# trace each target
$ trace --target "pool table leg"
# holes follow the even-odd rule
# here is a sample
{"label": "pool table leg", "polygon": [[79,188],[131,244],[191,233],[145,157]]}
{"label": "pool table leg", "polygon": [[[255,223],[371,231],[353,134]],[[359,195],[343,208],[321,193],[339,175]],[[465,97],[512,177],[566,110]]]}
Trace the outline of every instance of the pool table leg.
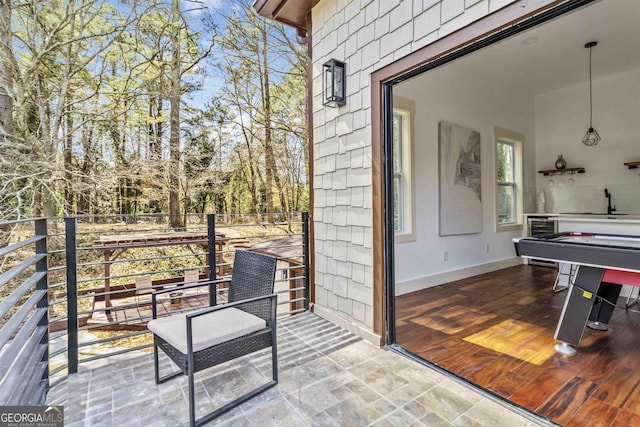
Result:
{"label": "pool table leg", "polygon": [[[584,266],[580,266],[577,273],[573,284],[569,289],[555,334],[555,339],[563,342],[569,345],[579,346],[584,330],[592,310],[596,296],[597,295],[604,272],[604,268],[599,268]],[[560,349],[556,347],[558,351],[566,350],[566,346],[561,346]]]}
{"label": "pool table leg", "polygon": [[589,319],[588,327],[595,330],[605,331],[613,313],[618,298],[623,286],[615,283],[602,282],[598,292],[598,299],[594,304]]}

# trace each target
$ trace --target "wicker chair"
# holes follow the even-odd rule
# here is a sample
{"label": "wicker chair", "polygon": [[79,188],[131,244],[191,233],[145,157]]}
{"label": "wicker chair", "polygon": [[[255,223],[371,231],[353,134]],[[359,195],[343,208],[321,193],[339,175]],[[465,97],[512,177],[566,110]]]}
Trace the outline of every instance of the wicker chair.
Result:
{"label": "wicker chair", "polygon": [[[217,305],[190,313],[157,318],[156,299],[171,289],[152,293],[153,320],[149,322],[148,327],[154,334],[154,360],[155,382],[159,384],[179,375],[184,374],[188,376],[189,400],[189,418],[191,426],[201,425],[237,406],[278,383],[276,333],[276,296],[273,292],[277,258],[252,252],[238,250],[235,255],[231,279],[229,285],[228,304]],[[195,416],[194,387],[194,373],[268,347],[272,347],[272,380],[197,420]],[[180,370],[160,377],[158,347],[176,363]],[[202,282],[192,286],[209,286],[212,282]],[[211,292],[215,292],[215,286],[211,286]]]}

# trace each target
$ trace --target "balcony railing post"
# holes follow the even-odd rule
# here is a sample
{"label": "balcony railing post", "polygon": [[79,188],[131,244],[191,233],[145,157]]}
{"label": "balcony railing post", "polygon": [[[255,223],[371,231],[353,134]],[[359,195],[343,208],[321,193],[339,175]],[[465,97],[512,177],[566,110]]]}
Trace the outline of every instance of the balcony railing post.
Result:
{"label": "balcony railing post", "polygon": [[[36,254],[43,254],[45,257],[36,263],[36,272],[40,272],[44,273],[43,277],[36,283],[36,290],[48,290],[48,264],[47,229],[47,220],[43,218],[35,220],[35,235],[42,238],[35,243]],[[45,363],[47,367],[43,372],[43,377],[40,379],[46,384],[44,389],[48,390],[49,386],[49,356],[48,345],[49,341],[48,328],[49,323],[48,304],[48,293],[45,293],[38,303],[38,307],[47,309],[46,315],[41,318],[38,325],[46,328],[42,338],[40,344],[45,346],[45,350],[40,361],[41,363]]]}
{"label": "balcony railing post", "polygon": [[303,246],[304,274],[304,306],[305,310],[309,310],[309,297],[310,293],[309,274],[309,212],[303,212],[302,215],[303,238],[302,236]]}
{"label": "balcony railing post", "polygon": [[77,297],[77,282],[76,223],[76,218],[72,217],[65,217],[65,233],[67,292],[67,303],[68,359],[68,373],[76,373],[78,370],[78,320]]}
{"label": "balcony railing post", "polygon": [[207,215],[208,250],[209,278],[210,282],[209,289],[209,302],[211,306],[217,305],[217,287],[214,282],[217,278],[216,266],[217,262],[215,222],[215,214],[212,213]]}

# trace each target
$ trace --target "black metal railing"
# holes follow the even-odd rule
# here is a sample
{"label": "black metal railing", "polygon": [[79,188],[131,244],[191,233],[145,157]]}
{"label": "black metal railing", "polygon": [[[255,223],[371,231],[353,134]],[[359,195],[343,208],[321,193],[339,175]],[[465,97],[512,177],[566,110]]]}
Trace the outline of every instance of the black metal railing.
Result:
{"label": "black metal railing", "polygon": [[44,218],[32,221],[11,221],[0,224],[4,241],[6,235],[15,227],[21,228],[24,224],[31,224],[32,236],[21,235],[17,240],[0,248],[3,270],[0,281],[0,405],[36,404],[43,402],[49,382],[48,357],[48,342],[47,255],[47,222]]}
{"label": "black metal railing", "polygon": [[[164,314],[194,310],[200,307],[226,301],[226,286],[213,283],[230,274],[236,249],[248,249],[273,255],[279,258],[276,286],[280,318],[309,310],[309,294],[308,213],[287,215],[279,221],[270,216],[271,222],[263,221],[254,216],[229,214],[190,215],[184,218],[189,223],[179,230],[169,228],[167,215],[76,217],[31,220],[0,224],[0,230],[11,237],[11,242],[0,248],[2,273],[0,279],[0,404],[43,403],[47,387],[97,360],[151,349],[151,336],[146,329],[146,322],[152,318],[151,291],[170,288],[175,290],[157,306]],[[183,286],[195,282],[208,285],[208,292],[194,293]],[[55,232],[47,233],[47,222]],[[296,216],[301,220],[291,221]]]}

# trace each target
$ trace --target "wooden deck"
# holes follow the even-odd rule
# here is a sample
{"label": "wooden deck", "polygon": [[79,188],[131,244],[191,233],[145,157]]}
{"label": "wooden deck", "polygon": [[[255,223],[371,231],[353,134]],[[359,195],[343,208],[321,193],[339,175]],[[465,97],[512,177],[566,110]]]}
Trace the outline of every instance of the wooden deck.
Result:
{"label": "wooden deck", "polygon": [[554,269],[532,266],[519,266],[400,296],[396,300],[397,342],[408,350],[559,424],[573,426],[640,426],[640,313],[616,309],[607,332],[598,332],[587,328],[577,354],[573,356],[560,355],[553,350],[555,329],[566,293],[553,294],[551,290],[555,273]]}

